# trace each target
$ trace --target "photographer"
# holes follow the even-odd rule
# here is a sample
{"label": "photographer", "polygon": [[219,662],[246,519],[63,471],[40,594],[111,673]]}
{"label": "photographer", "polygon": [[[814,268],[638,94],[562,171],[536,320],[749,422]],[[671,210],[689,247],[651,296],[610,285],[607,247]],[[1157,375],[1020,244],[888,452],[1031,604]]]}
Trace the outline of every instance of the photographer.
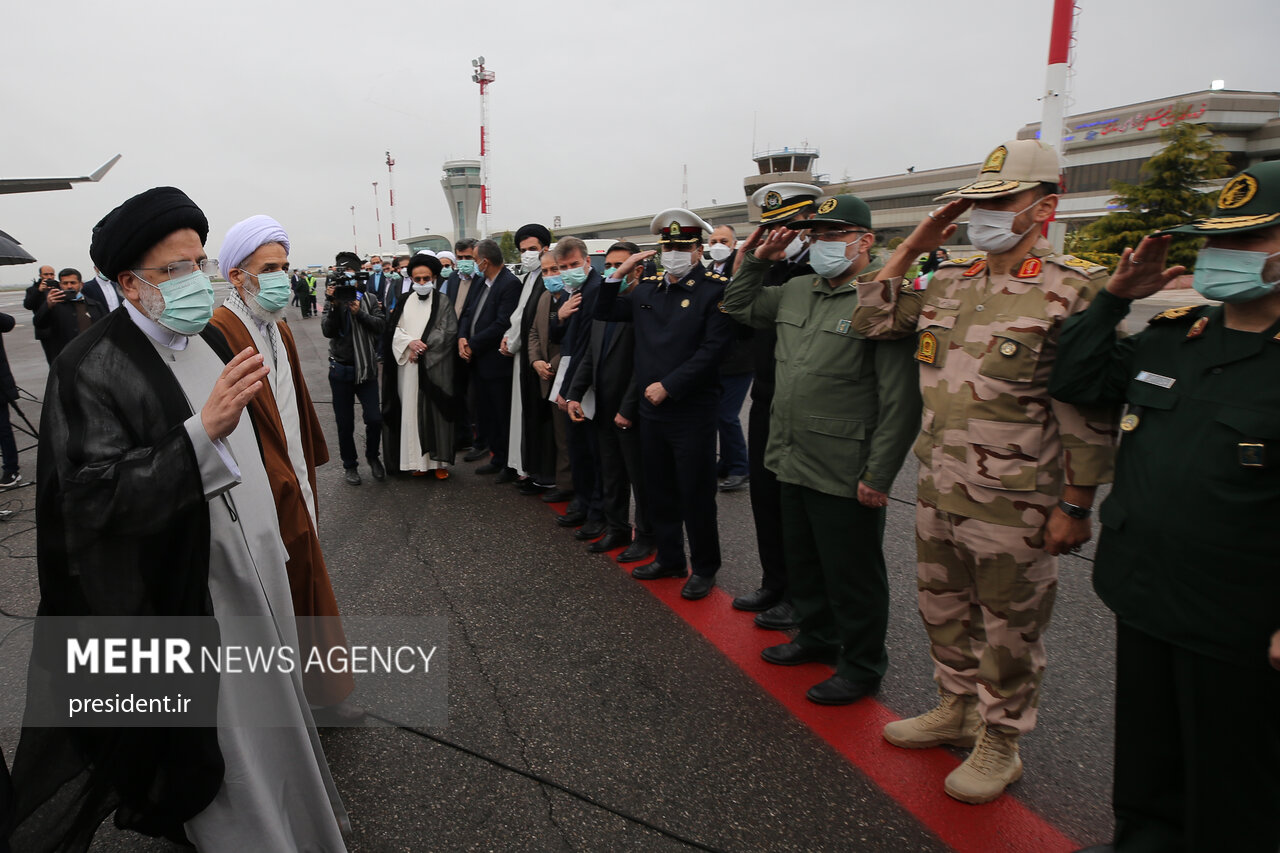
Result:
{"label": "photographer", "polygon": [[385,314],[375,294],[366,292],[369,274],[362,271],[360,258],[352,252],[341,252],[335,258],[336,268],[326,288],[326,300],[321,327],[323,335],[330,339],[330,366],[329,377],[339,438],[339,448],[347,482],[353,485],[361,484],[354,438],[354,402],[359,397],[366,429],[366,457],[375,480],[383,480],[386,473],[378,455],[382,424],[378,388],[377,348],[385,327]]}
{"label": "photographer", "polygon": [[[34,314],[44,303],[49,289],[58,287],[58,281],[52,266],[44,265],[40,267],[38,276],[27,289],[24,296],[23,307]],[[48,331],[35,326],[33,321],[33,329],[36,339],[41,343],[47,362],[51,363],[54,356],[48,341]]]}
{"label": "photographer", "polygon": [[45,298],[35,310],[33,321],[38,336],[46,346],[46,355],[51,363],[70,341],[108,313],[106,306],[101,302],[84,294],[81,273],[73,268],[61,270],[57,281],[45,289]]}

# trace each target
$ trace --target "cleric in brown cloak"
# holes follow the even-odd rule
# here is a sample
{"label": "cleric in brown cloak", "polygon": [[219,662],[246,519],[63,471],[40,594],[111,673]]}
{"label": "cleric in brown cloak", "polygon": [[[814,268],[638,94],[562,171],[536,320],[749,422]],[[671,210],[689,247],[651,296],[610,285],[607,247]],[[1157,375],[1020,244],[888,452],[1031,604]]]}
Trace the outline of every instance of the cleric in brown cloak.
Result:
{"label": "cleric in brown cloak", "polygon": [[384,434],[383,450],[387,468],[420,476],[433,471],[436,478],[445,479],[455,457],[455,399],[452,394],[458,318],[436,286],[442,265],[435,256],[420,253],[410,260],[403,292],[396,300],[384,333],[382,355],[383,363],[382,414]]}
{"label": "cleric in brown cloak", "polygon": [[[330,457],[301,368],[295,341],[283,315],[289,301],[288,264],[289,238],[282,226],[269,216],[257,215],[234,224],[225,236],[219,255],[220,270],[232,286],[223,305],[215,311],[210,324],[224,335],[234,352],[250,346],[263,355],[272,371],[248,407],[256,431],[272,489],[283,542],[289,555],[287,570],[303,659],[309,659],[312,648],[327,656],[329,649],[348,645],[318,537],[315,469]],[[308,667],[302,677],[309,703],[322,709],[340,705],[355,687],[350,673]],[[360,714],[345,706],[334,710],[343,720]]]}

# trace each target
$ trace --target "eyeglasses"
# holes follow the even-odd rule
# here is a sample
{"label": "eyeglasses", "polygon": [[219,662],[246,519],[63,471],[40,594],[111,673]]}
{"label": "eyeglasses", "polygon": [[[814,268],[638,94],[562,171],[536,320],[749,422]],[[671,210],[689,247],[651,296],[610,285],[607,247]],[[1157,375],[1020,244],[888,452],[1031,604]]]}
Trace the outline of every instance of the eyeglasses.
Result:
{"label": "eyeglasses", "polygon": [[811,231],[811,236],[813,240],[827,242],[831,242],[842,241],[847,235],[854,234],[862,234],[871,233],[864,229],[846,229],[842,230]]}
{"label": "eyeglasses", "polygon": [[198,269],[201,272],[210,277],[214,276],[218,271],[218,259],[206,258],[197,262],[189,261],[177,261],[169,264],[165,267],[153,268],[146,268],[138,267],[132,269],[142,271],[166,271],[170,278],[179,278],[189,275]]}

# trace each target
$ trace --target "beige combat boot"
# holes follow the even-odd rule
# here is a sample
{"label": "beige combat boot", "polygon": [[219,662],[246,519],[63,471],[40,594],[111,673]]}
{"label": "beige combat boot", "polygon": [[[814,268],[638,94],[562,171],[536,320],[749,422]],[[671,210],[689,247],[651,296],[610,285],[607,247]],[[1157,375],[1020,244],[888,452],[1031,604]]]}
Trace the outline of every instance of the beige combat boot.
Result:
{"label": "beige combat boot", "polygon": [[940,689],[940,702],[935,708],[920,716],[888,723],[883,730],[884,739],[896,746],[914,749],[950,745],[969,748],[973,746],[981,729],[981,721],[978,713],[976,696],[955,694]]}
{"label": "beige combat boot", "polygon": [[974,804],[987,803],[999,797],[1008,785],[1018,780],[1022,774],[1022,763],[1020,759],[1017,734],[1007,734],[985,726],[977,743],[968,758],[945,779],[945,790],[948,795],[963,802]]}

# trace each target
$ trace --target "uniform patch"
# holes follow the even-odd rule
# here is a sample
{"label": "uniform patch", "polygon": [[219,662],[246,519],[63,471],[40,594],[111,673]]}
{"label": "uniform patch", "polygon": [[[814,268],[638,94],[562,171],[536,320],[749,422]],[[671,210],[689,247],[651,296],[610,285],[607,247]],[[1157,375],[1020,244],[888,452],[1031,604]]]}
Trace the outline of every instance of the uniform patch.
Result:
{"label": "uniform patch", "polygon": [[1120,430],[1127,433],[1135,431],[1140,423],[1140,419],[1138,415],[1131,413],[1125,415],[1120,422]]}
{"label": "uniform patch", "polygon": [[1166,389],[1172,388],[1177,381],[1173,378],[1149,372],[1144,370],[1139,372],[1134,380]]}
{"label": "uniform patch", "polygon": [[1241,442],[1237,445],[1239,462],[1242,467],[1259,468],[1266,467],[1265,445],[1257,442]]}
{"label": "uniform patch", "polygon": [[1186,337],[1190,339],[1197,338],[1203,334],[1209,322],[1208,317],[1200,317],[1191,327],[1188,331]]}
{"label": "uniform patch", "polygon": [[937,353],[937,340],[935,335],[930,332],[926,331],[920,334],[916,356],[918,361],[928,364],[935,364]]}
{"label": "uniform patch", "polygon": [[1042,262],[1037,258],[1027,258],[1022,264],[1016,274],[1016,278],[1032,278],[1040,274],[1042,269]]}
{"label": "uniform patch", "polygon": [[964,277],[973,277],[983,272],[986,268],[986,263],[985,259],[980,259],[964,273]]}
{"label": "uniform patch", "polygon": [[1012,357],[1018,353],[1018,347],[1017,343],[1011,340],[1005,340],[999,347],[1000,354],[1005,357]]}
{"label": "uniform patch", "polygon": [[782,197],[777,191],[769,191],[764,198],[764,207],[767,209],[773,209],[781,206],[782,202]]}
{"label": "uniform patch", "polygon": [[1182,319],[1195,310],[1197,306],[1191,305],[1169,309],[1160,313],[1151,318],[1150,323],[1173,321]]}
{"label": "uniform patch", "polygon": [[1258,189],[1258,182],[1252,175],[1242,173],[1231,180],[1225,185],[1219,195],[1218,204],[1219,209],[1227,210],[1241,207],[1253,199]]}
{"label": "uniform patch", "polygon": [[1001,145],[991,152],[980,170],[980,174],[987,173],[998,173],[1002,171],[1005,162],[1008,155],[1008,151],[1006,147]]}
{"label": "uniform patch", "polygon": [[836,326],[836,332],[843,335],[848,333],[851,326],[851,319],[841,319]]}
{"label": "uniform patch", "polygon": [[977,261],[984,259],[986,255],[980,254],[961,257],[952,257],[942,262],[939,266],[967,266]]}
{"label": "uniform patch", "polygon": [[724,307],[724,301],[719,302],[717,307],[721,313],[727,313],[727,311]]}
{"label": "uniform patch", "polygon": [[825,214],[835,209],[837,205],[838,201],[834,198],[829,198],[821,204],[817,211],[818,214]]}
{"label": "uniform patch", "polygon": [[680,308],[688,308],[691,304],[690,300],[686,298],[680,304]]}
{"label": "uniform patch", "polygon": [[1061,255],[1057,256],[1051,256],[1051,260],[1069,269],[1077,269],[1083,272],[1091,278],[1106,273],[1107,269],[1105,266],[1080,258],[1068,255]]}

